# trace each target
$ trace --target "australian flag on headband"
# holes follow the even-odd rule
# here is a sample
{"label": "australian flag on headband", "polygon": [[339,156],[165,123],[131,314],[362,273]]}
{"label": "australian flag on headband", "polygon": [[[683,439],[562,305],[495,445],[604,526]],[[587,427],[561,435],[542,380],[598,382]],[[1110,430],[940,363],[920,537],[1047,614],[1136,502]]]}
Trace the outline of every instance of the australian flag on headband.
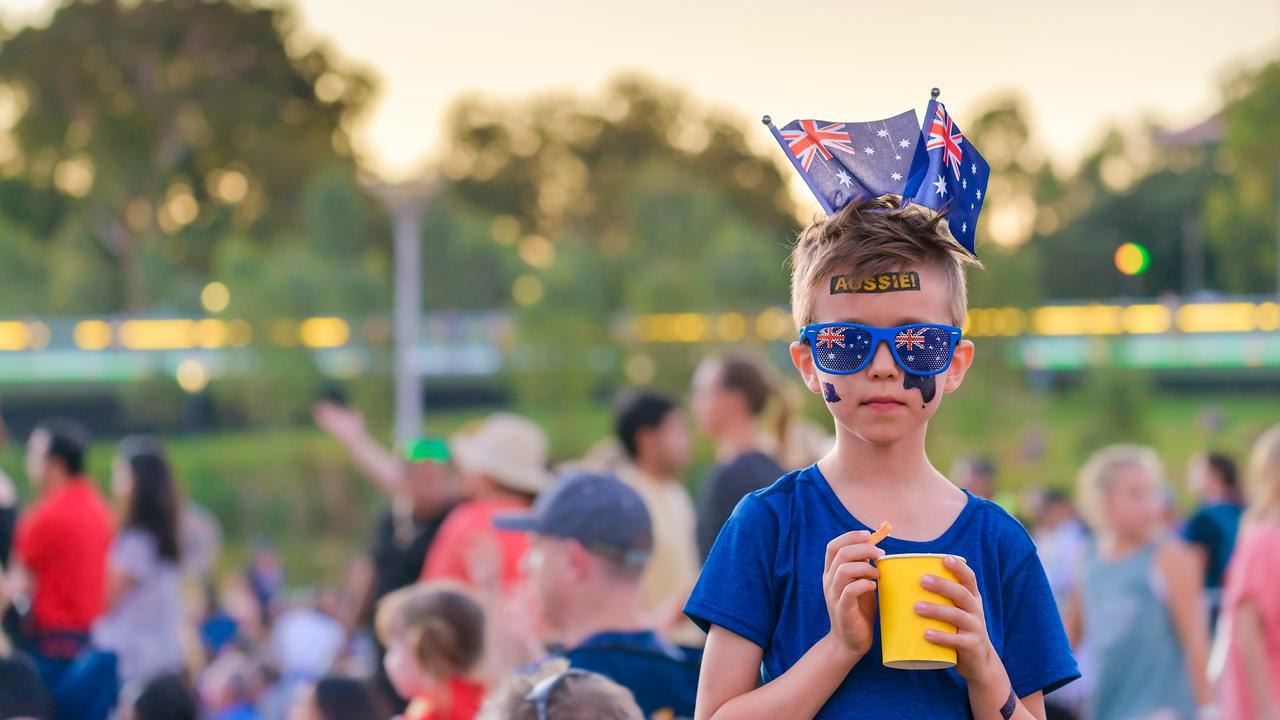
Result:
{"label": "australian flag on headband", "polygon": [[854,200],[891,193],[946,214],[953,236],[973,254],[977,221],[985,196],[990,167],[952,122],[943,105],[932,99],[928,105],[924,129],[918,124],[914,110],[887,119],[860,123],[837,123],[814,120],[796,120],[779,129],[768,124],[787,155],[829,216]]}
{"label": "australian flag on headband", "polygon": [[946,214],[952,235],[973,254],[977,223],[985,198],[990,172],[988,163],[955,124],[941,103],[931,100],[927,108],[922,134],[924,152],[917,154],[908,183],[903,192],[903,197]]}

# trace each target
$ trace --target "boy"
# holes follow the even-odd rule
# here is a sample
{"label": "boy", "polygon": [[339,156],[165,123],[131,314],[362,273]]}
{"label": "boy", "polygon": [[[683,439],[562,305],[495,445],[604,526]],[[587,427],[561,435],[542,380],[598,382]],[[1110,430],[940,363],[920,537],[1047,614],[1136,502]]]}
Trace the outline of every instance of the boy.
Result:
{"label": "boy", "polygon": [[[831,217],[815,221],[800,236],[792,256],[792,307],[802,340],[791,345],[792,360],[810,391],[823,396],[835,421],[836,447],[822,460],[744,498],[717,539],[685,612],[709,633],[697,700],[697,718],[745,718],[1044,719],[1043,694],[1079,676],[1034,546],[1024,529],[998,506],[958,489],[931,465],[925,453],[926,426],[947,393],[958,389],[973,358],[974,344],[959,337],[967,306],[964,267],[977,262],[955,241],[941,217],[917,206],[902,207],[895,196],[853,202]],[[957,634],[926,631],[927,640],[957,650],[957,666],[947,670],[908,671],[886,668],[881,661],[875,593],[878,572],[873,562],[886,553],[942,553],[959,583],[927,575],[921,585],[955,602],[955,607],[920,602],[916,613],[957,626]],[[894,533],[876,546],[869,543],[870,529],[891,521]]]}

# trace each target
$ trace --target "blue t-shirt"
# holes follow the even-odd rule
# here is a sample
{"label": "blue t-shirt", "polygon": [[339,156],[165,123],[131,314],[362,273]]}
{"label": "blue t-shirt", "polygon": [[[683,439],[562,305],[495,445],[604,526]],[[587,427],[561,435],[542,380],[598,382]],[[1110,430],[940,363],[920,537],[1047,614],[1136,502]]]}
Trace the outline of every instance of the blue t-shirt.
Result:
{"label": "blue t-shirt", "polygon": [[576,647],[560,654],[567,659],[572,667],[597,673],[609,678],[631,691],[645,717],[660,715],[678,718],[692,718],[702,651],[672,645],[663,640],[653,631],[636,632],[605,632],[589,637]]}
{"label": "blue t-shirt", "polygon": [[[815,465],[783,476],[770,487],[745,496],[718,537],[684,612],[705,631],[714,623],[753,642],[763,648],[762,684],[783,674],[831,629],[821,586],[827,542],[848,531],[871,529],[850,514]],[[996,504],[970,495],[964,508],[950,528],[935,540],[920,543],[888,537],[879,544],[886,553],[945,553],[963,556],[976,574],[990,638],[1019,697],[1057,688],[1080,676],[1034,544],[1022,526]],[[897,720],[971,718],[966,683],[954,669],[921,671],[891,669],[882,665],[878,620],[872,646],[815,717],[820,718],[881,718]]]}

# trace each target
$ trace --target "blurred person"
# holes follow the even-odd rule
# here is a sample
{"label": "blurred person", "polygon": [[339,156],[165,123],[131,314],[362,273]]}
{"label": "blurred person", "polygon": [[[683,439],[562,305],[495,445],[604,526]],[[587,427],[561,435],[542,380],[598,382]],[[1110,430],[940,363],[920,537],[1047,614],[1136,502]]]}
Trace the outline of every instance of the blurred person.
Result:
{"label": "blurred person", "polygon": [[[19,503],[16,488],[8,475],[0,468],[0,577],[9,568],[13,547],[13,542],[18,516]],[[0,598],[0,637],[7,635],[11,640],[19,636],[20,623],[17,611]],[[7,593],[7,588],[0,582],[0,594]]]}
{"label": "blurred person", "polygon": [[[1050,489],[1040,493],[1031,514],[1035,519],[1032,535],[1052,593],[1060,613],[1067,617],[1073,595],[1076,591],[1091,541],[1088,530],[1080,518],[1072,499],[1062,490]],[[1081,673],[1079,680],[1045,695],[1046,709],[1054,711],[1047,717],[1052,718],[1056,712],[1081,712],[1092,691],[1094,681],[1088,644],[1082,641],[1078,646],[1077,659]]]}
{"label": "blurred person", "polygon": [[1248,474],[1249,504],[1235,552],[1226,572],[1221,635],[1228,642],[1221,682],[1222,698],[1222,717],[1234,720],[1280,720],[1280,426],[1272,426],[1256,442],[1249,459]]}
{"label": "blurred person", "polygon": [[142,683],[157,675],[180,672],[185,665],[181,637],[185,620],[182,606],[179,533],[181,499],[167,459],[159,443],[146,438],[130,438],[122,442],[113,464],[111,486],[121,521],[108,556],[106,611],[93,628],[92,639],[95,646],[116,653],[121,683]]}
{"label": "blurred person", "polygon": [[283,717],[301,688],[308,686],[329,673],[345,646],[347,634],[343,625],[334,615],[331,602],[323,602],[312,590],[302,590],[295,594],[288,608],[277,617],[271,627],[270,641],[271,653],[279,678],[268,691],[263,707],[268,717]]}
{"label": "blurred person", "polygon": [[22,642],[52,694],[59,716],[88,720],[104,719],[114,706],[118,689],[118,671],[115,655],[89,647],[90,629],[106,608],[107,558],[113,535],[111,510],[92,480],[84,476],[89,433],[79,422],[56,418],[38,424],[29,437],[25,461],[29,478],[39,494],[37,501],[21,515],[15,534],[14,564],[15,584],[31,601]]}
{"label": "blurred person", "polygon": [[472,431],[450,438],[450,449],[461,478],[466,500],[453,509],[443,523],[427,555],[421,574],[423,580],[454,579],[487,595],[507,595],[518,589],[522,578],[521,563],[529,544],[523,534],[496,530],[491,520],[499,513],[527,508],[534,497],[550,483],[547,438],[539,427],[527,419],[510,413],[496,413],[489,416]]}
{"label": "blurred person", "polygon": [[149,679],[140,689],[135,698],[123,708],[122,716],[124,720],[196,720],[200,717],[197,699],[192,689],[185,679],[177,674],[162,674]]}
{"label": "blurred person", "polygon": [[1193,567],[1190,552],[1181,541],[1164,532],[1161,507],[1165,479],[1157,456],[1150,448],[1121,444],[1105,448],[1092,454],[1079,475],[1080,505],[1098,540],[1087,554],[1068,614],[1068,630],[1074,644],[1087,639],[1096,685],[1085,716],[1097,720],[1162,718],[1192,720],[1212,703],[1207,674],[1207,631],[1202,588]]}
{"label": "blurred person", "polygon": [[994,464],[989,458],[973,456],[960,459],[952,468],[951,477],[955,484],[978,497],[989,500],[995,499],[997,491],[996,477],[996,469]]}
{"label": "blurred person", "polygon": [[[26,656],[14,650],[4,633],[0,633],[0,720],[23,718],[35,718],[41,720],[54,720],[54,706],[45,684],[34,666]],[[0,567],[0,614],[8,608],[8,594],[7,581],[4,570]]]}
{"label": "blurred person", "polygon": [[197,687],[202,706],[207,710],[208,720],[261,720],[257,707],[262,695],[264,683],[261,668],[240,649],[228,649],[211,662],[198,678]]}
{"label": "blurred person", "polygon": [[336,401],[330,400],[317,404],[313,412],[316,424],[340,442],[361,471],[392,499],[379,516],[372,555],[375,567],[372,597],[372,605],[392,591],[414,583],[420,576],[428,550],[446,516],[460,498],[451,476],[449,445],[441,439],[426,439],[413,443],[402,456],[383,446],[368,433],[363,416],[356,410]]}
{"label": "blurred person", "polygon": [[248,586],[257,605],[257,609],[260,620],[264,625],[268,624],[278,609],[277,605],[285,590],[284,567],[281,558],[269,539],[265,538],[258,538],[253,547],[244,573]]}
{"label": "blurred person", "polygon": [[477,713],[485,694],[485,685],[476,677],[484,659],[486,624],[485,611],[467,589],[454,580],[424,582],[392,592],[379,604],[375,621],[379,637],[388,650],[384,660],[387,674],[399,694],[411,700],[403,715],[404,720],[471,720]]}
{"label": "blurred person", "polygon": [[[415,583],[422,573],[428,552],[446,517],[460,499],[451,468],[449,446],[443,439],[431,438],[415,441],[401,455],[385,447],[369,434],[361,412],[336,399],[319,402],[312,411],[316,424],[341,443],[360,471],[388,496],[389,502],[379,514],[370,553],[373,564],[371,583],[364,592],[364,607],[360,617],[362,625],[371,626],[374,606],[390,592]],[[398,712],[404,709],[406,701],[395,694],[380,662],[386,649],[378,645],[376,671],[379,690]]]}
{"label": "blurred person", "polygon": [[531,533],[530,582],[546,624],[555,634],[558,642],[554,653],[567,659],[571,667],[600,673],[629,689],[645,715],[692,717],[697,689],[699,653],[674,646],[659,635],[646,611],[642,589],[643,574],[655,547],[651,517],[639,492],[611,476],[594,473],[577,473],[563,476],[537,500],[531,512],[500,516],[494,521],[501,527]]}
{"label": "blurred person", "polygon": [[1034,529],[1032,534],[1054,598],[1060,608],[1065,608],[1078,583],[1082,564],[1090,543],[1089,531],[1079,516],[1072,500],[1064,491],[1050,488],[1042,493],[1035,511]]}
{"label": "blurred person", "polygon": [[38,672],[29,660],[21,656],[12,656],[0,652],[0,720],[55,720],[55,711],[52,699]]}
{"label": "blurred person", "polygon": [[487,699],[479,716],[480,720],[643,720],[648,716],[643,713],[628,690],[602,675],[578,669],[570,669],[563,660],[551,660],[543,664],[532,674],[511,676]]}
{"label": "blurred person", "polygon": [[654,615],[661,631],[682,645],[702,645],[704,635],[680,612],[696,579],[700,565],[696,544],[696,515],[690,495],[680,478],[691,456],[691,440],[685,417],[673,399],[652,391],[632,391],[621,396],[615,408],[614,421],[615,433],[625,450],[627,461],[617,467],[617,477],[638,492],[648,510],[653,532],[653,548],[641,580],[641,588],[646,610]]}
{"label": "blurred person", "polygon": [[1189,544],[1197,571],[1205,588],[1211,627],[1215,624],[1221,604],[1223,578],[1234,547],[1244,509],[1244,502],[1239,485],[1236,463],[1228,456],[1217,452],[1197,453],[1189,460],[1187,468],[1187,488],[1197,500],[1197,506],[1188,520],[1183,531],[1183,538]]}
{"label": "blurred person", "polygon": [[775,459],[761,450],[759,420],[772,403],[775,407],[774,430],[779,447],[786,443],[791,412],[789,405],[777,382],[760,362],[738,355],[711,356],[702,361],[694,375],[692,384],[691,409],[700,429],[715,441],[715,465],[705,474],[698,506],[697,531],[701,559],[705,560],[717,535],[743,496],[771,484],[784,474]]}
{"label": "blurred person", "polygon": [[327,676],[300,691],[287,720],[381,720],[372,695],[364,684],[352,678],[333,676]]}

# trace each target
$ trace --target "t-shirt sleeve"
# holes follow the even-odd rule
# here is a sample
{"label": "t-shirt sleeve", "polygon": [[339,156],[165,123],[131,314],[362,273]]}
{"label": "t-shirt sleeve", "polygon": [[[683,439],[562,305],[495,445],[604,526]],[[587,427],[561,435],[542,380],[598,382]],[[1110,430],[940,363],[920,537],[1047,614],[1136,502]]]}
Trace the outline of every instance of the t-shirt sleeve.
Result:
{"label": "t-shirt sleeve", "polygon": [[1184,539],[1191,544],[1199,545],[1211,550],[1216,547],[1218,540],[1218,530],[1209,514],[1203,511],[1199,511],[1192,516],[1183,532]]}
{"label": "t-shirt sleeve", "polygon": [[753,494],[743,498],[717,537],[696,584],[685,607],[685,614],[706,633],[712,625],[718,625],[765,648],[768,644],[777,620],[778,608],[773,586],[774,567],[780,533],[778,518],[761,497]]}
{"label": "t-shirt sleeve", "polygon": [[1050,692],[1080,677],[1080,673],[1068,640],[1044,570],[1029,540],[1028,551],[1002,579],[1001,588],[1004,613],[1004,645],[1001,658],[1014,690],[1019,697],[1025,697],[1039,691]]}

